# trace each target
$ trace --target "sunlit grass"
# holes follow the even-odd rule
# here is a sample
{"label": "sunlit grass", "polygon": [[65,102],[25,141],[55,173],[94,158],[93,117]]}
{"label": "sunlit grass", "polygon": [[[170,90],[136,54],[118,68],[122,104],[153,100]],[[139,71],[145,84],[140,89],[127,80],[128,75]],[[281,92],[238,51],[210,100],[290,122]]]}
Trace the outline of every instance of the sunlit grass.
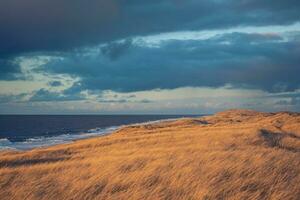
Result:
{"label": "sunlit grass", "polygon": [[249,111],[229,111],[212,116],[196,119],[185,119],[177,121],[157,124],[126,127],[111,135],[78,141],[71,144],[67,144],[24,152],[1,152],[0,157],[0,199],[136,199],[252,199],[300,199],[300,115],[289,113],[268,114]]}

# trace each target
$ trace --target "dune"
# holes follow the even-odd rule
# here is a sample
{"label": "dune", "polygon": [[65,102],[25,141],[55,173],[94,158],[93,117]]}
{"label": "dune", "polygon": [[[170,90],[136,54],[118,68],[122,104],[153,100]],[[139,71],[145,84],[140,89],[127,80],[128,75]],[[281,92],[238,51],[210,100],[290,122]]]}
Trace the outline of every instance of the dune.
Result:
{"label": "dune", "polygon": [[300,114],[289,112],[267,113],[245,110],[229,110],[210,116],[198,118],[189,118],[172,121],[150,124],[126,126],[107,136],[92,138],[55,146],[24,151],[0,151],[0,200],[17,199],[51,199],[55,200],[64,199],[72,199],[76,200],[87,199],[168,199],[172,200],[181,199],[201,199],[205,200],[228,199],[273,199],[300,200]]}

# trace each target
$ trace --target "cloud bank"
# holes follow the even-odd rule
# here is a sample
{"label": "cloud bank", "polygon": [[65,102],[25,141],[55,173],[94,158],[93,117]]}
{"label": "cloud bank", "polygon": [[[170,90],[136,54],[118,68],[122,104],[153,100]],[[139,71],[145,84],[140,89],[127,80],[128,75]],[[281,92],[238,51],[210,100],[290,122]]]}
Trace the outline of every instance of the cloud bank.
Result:
{"label": "cloud bank", "polygon": [[14,0],[2,0],[0,3],[0,23],[1,27],[0,34],[0,55],[15,55],[22,53],[37,51],[64,51],[69,49],[92,45],[96,43],[103,43],[123,38],[131,37],[139,35],[147,35],[156,33],[189,30],[222,29],[237,26],[257,26],[291,24],[295,22],[299,21],[299,16],[300,2],[296,0],[267,0],[263,1],[257,0],[214,0],[210,1],[198,0],[156,0],[150,1],[128,0],[91,0],[87,2],[79,0],[62,0],[58,1],[48,0],[28,0],[24,1]]}
{"label": "cloud bank", "polygon": [[[15,107],[22,108],[34,109],[38,102],[47,102],[61,104],[65,102],[72,102],[72,108],[77,106],[76,102],[93,101],[90,105],[111,104],[111,109],[121,109],[118,104],[124,105],[124,110],[136,109],[133,105],[142,104],[149,109],[156,99],[147,97],[155,91],[166,92],[184,88],[193,88],[198,92],[202,92],[201,88],[207,88],[211,91],[216,91],[221,88],[226,88],[226,92],[235,91],[254,91],[263,96],[238,104],[244,100],[237,98],[233,105],[230,98],[214,107],[220,109],[230,106],[251,106],[258,108],[262,99],[268,99],[268,108],[276,107],[293,110],[299,109],[300,69],[300,0],[267,0],[263,1],[255,0],[154,0],[150,1],[130,0],[62,0],[58,1],[48,0],[1,0],[0,5],[0,85],[0,111]],[[173,103],[181,110],[189,109],[176,96],[168,102],[159,102],[157,108],[164,109]],[[194,98],[190,105],[198,104],[207,105],[204,101]],[[107,92],[116,93],[118,97],[102,95]],[[206,100],[214,102],[208,95]]]}
{"label": "cloud bank", "polygon": [[141,43],[134,43],[130,40],[126,40],[122,42],[110,43],[105,46],[68,54],[63,56],[58,59],[54,59],[44,66],[41,70],[51,73],[68,74],[75,76],[80,77],[82,90],[112,90],[122,92],[127,92],[160,89],[171,89],[188,86],[197,87],[221,87],[227,85],[238,88],[252,88],[259,89],[270,92],[282,92],[293,91],[299,88],[300,84],[300,80],[298,76],[300,69],[299,65],[300,61],[300,41],[297,40],[285,41],[279,35],[271,35],[234,33],[217,36],[206,40],[186,40],[182,41],[174,40],[169,40],[161,43],[159,47],[145,46]]}

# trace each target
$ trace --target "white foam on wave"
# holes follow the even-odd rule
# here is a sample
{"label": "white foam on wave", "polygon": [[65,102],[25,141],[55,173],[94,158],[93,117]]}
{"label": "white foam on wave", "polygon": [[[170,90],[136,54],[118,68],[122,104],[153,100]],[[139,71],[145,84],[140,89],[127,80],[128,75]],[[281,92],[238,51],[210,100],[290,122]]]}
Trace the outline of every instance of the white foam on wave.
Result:
{"label": "white foam on wave", "polygon": [[91,129],[86,132],[75,134],[64,134],[56,136],[49,137],[45,137],[43,136],[39,137],[29,138],[23,141],[13,142],[12,143],[9,139],[5,138],[0,139],[0,150],[8,149],[23,150],[27,150],[40,147],[50,146],[60,144],[68,143],[77,140],[91,137],[105,135],[110,133],[114,131],[120,127],[117,126],[112,126],[114,127],[104,128],[99,128]]}
{"label": "white foam on wave", "polygon": [[93,137],[97,136],[101,136],[109,134],[123,126],[134,126],[139,125],[156,124],[156,123],[172,121],[180,119],[181,118],[168,118],[170,119],[165,119],[143,122],[139,123],[135,123],[127,125],[118,126],[114,126],[106,128],[97,128],[91,129],[85,132],[76,134],[64,134],[56,136],[49,137],[45,137],[43,136],[39,137],[29,138],[23,141],[16,142],[12,142],[8,139],[6,138],[0,139],[0,150],[10,149],[19,150],[27,150],[35,148],[42,147],[50,146],[60,144],[69,143],[76,140]]}

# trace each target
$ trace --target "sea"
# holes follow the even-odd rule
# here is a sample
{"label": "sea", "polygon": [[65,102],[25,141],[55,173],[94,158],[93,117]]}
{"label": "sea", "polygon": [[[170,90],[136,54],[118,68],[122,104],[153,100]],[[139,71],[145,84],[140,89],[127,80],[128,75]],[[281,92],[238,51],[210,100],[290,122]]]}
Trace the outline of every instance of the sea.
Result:
{"label": "sea", "polygon": [[68,143],[80,139],[98,136],[101,136],[109,134],[121,127],[126,125],[144,123],[153,123],[168,120],[174,120],[179,118],[192,117],[196,117],[201,115],[0,115],[0,150],[5,150],[9,149],[18,150],[25,150],[59,144]]}

